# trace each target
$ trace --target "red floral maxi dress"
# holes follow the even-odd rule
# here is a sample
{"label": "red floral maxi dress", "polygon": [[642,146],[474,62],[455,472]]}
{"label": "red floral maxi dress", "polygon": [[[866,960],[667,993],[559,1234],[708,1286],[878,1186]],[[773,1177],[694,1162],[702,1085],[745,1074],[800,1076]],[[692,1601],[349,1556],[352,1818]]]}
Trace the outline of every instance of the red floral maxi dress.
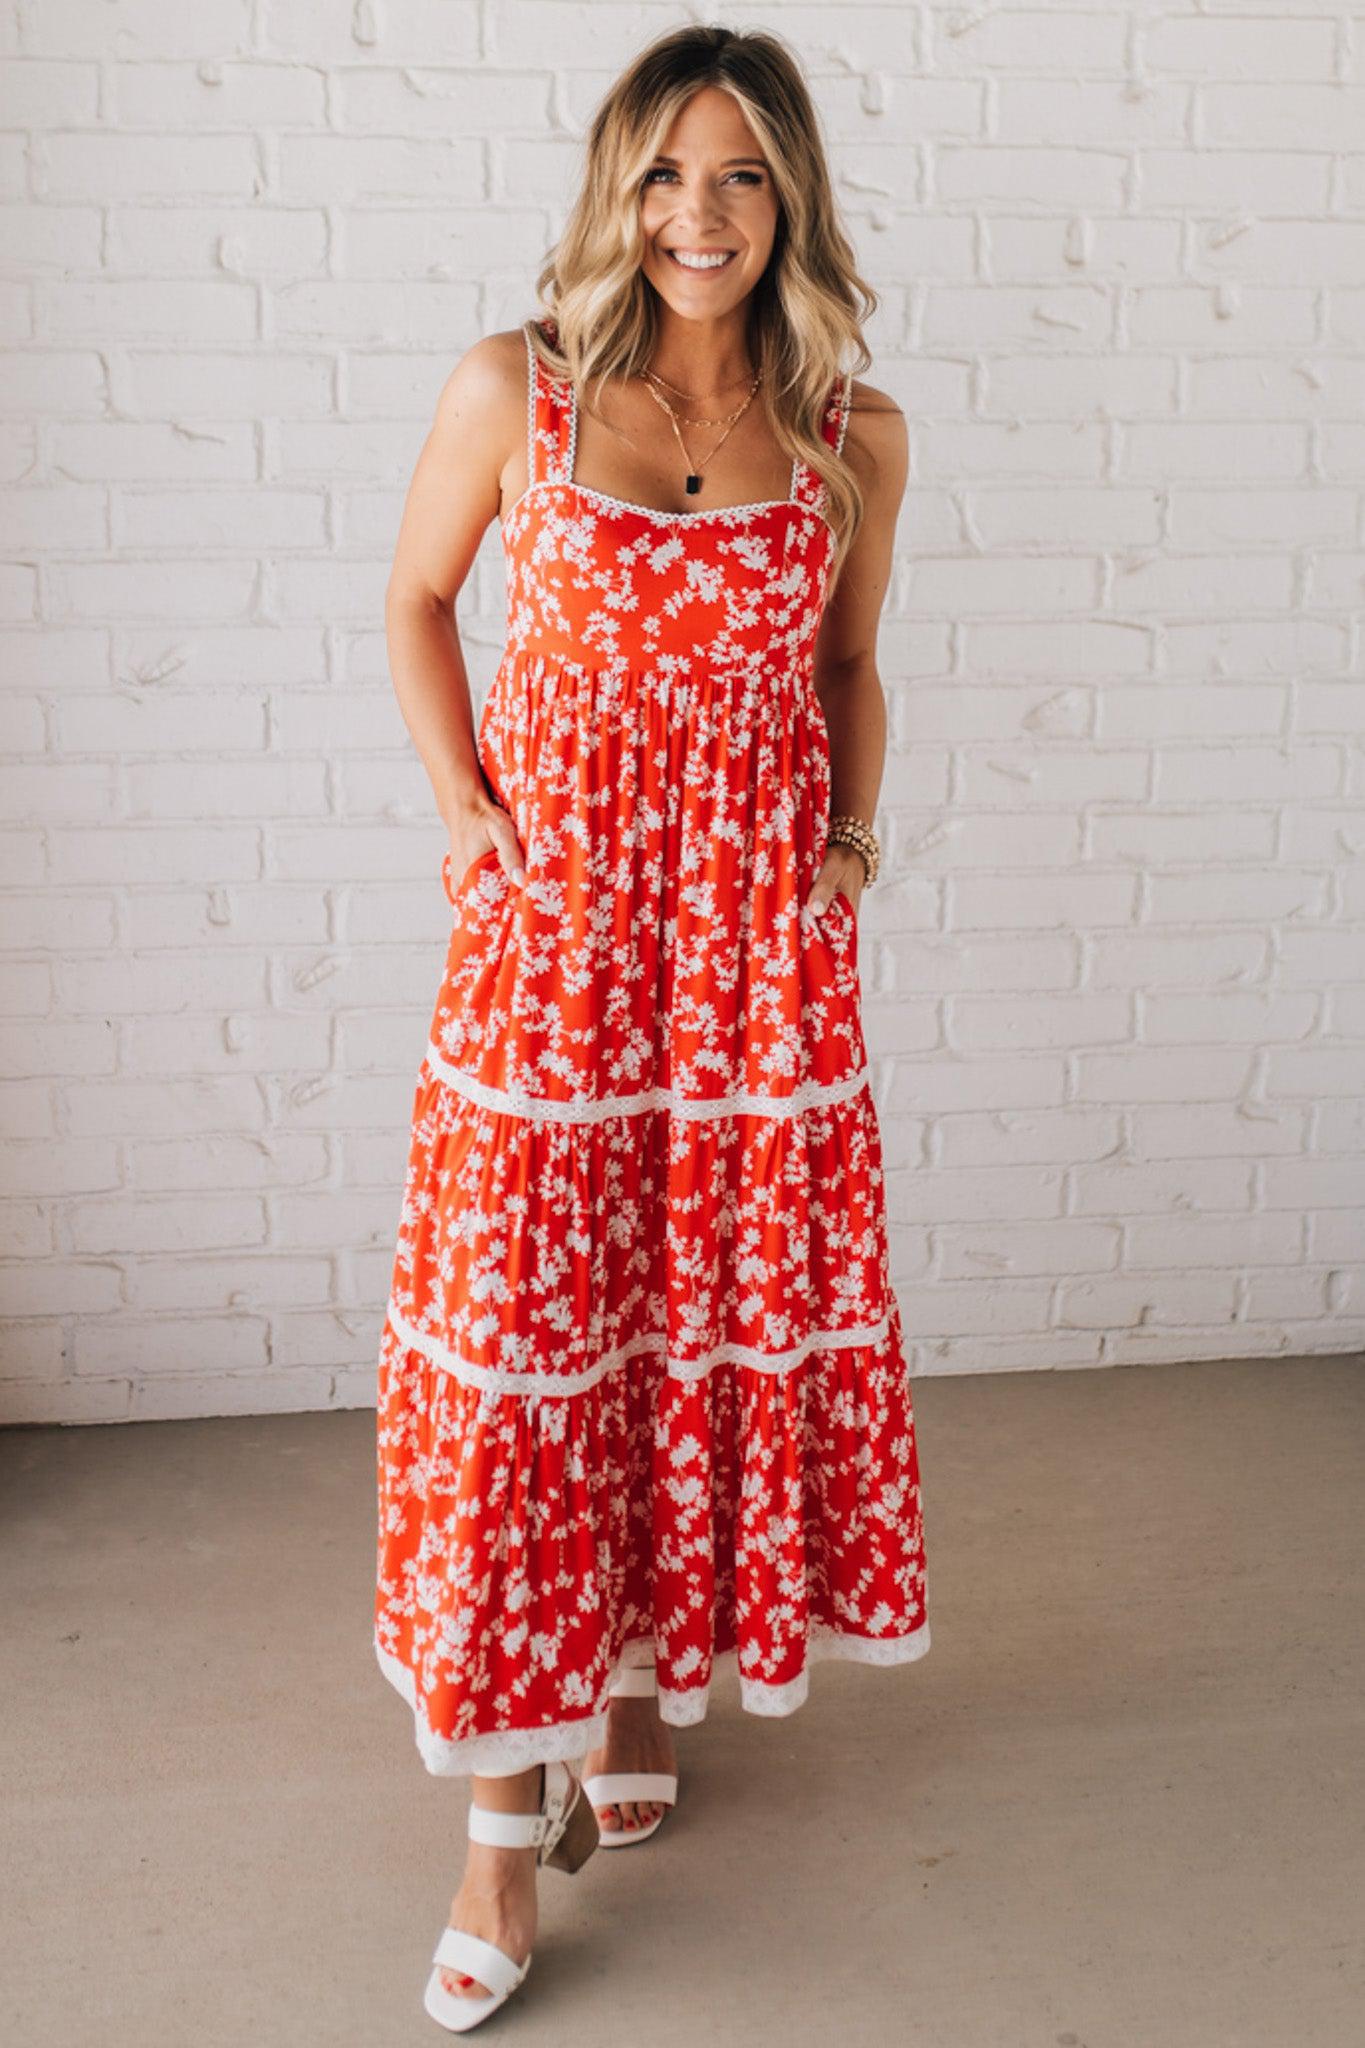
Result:
{"label": "red floral maxi dress", "polygon": [[[881,1147],[861,1024],[857,921],[848,896],[836,892],[821,922],[799,914],[823,857],[830,788],[828,735],[812,676],[832,545],[817,474],[796,461],[788,499],[680,514],[635,506],[574,482],[577,398],[535,358],[528,339],[528,488],[504,519],[508,639],[477,734],[484,779],[517,826],[528,879],[518,887],[489,848],[455,881],[441,861],[451,914],[448,954],[413,1104],[411,1147],[379,1363],[377,1661],[412,1709],[420,1758],[431,1773],[504,1772],[582,1753],[605,1738],[608,1688],[618,1665],[656,1662],[661,1718],[676,1726],[702,1720],[716,1668],[736,1667],[743,1709],[782,1716],[802,1705],[817,1658],[899,1665],[928,1650],[920,1486],[906,1354],[888,1267]],[[831,393],[821,431],[840,448],[847,421],[848,384]]]}

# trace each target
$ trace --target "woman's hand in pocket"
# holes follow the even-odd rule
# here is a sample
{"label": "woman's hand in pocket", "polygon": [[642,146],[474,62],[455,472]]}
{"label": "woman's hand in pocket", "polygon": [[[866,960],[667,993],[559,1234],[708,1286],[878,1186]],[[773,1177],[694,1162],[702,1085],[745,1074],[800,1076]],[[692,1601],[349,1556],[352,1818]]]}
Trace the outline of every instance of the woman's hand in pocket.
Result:
{"label": "woman's hand in pocket", "polygon": [[860,897],[866,882],[866,867],[862,855],[854,848],[839,844],[830,848],[822,862],[805,904],[806,911],[817,916],[821,915],[836,892],[845,896],[856,918]]}
{"label": "woman's hand in pocket", "polygon": [[505,872],[515,884],[522,885],[526,879],[522,849],[511,815],[502,806],[486,801],[465,806],[449,814],[445,820],[450,837],[450,869],[452,894],[458,889],[475,862],[491,849],[496,849]]}

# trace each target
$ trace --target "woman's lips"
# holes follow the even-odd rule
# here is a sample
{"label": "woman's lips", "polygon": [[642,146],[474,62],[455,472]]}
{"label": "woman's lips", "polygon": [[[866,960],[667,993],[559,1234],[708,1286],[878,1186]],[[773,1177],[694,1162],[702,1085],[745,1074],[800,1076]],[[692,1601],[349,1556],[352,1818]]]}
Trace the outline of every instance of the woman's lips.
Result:
{"label": "woman's lips", "polygon": [[674,264],[688,275],[702,277],[720,274],[734,258],[735,251],[724,252],[726,261],[719,263],[709,263],[702,265],[688,264],[680,260],[676,252],[671,249],[664,252]]}

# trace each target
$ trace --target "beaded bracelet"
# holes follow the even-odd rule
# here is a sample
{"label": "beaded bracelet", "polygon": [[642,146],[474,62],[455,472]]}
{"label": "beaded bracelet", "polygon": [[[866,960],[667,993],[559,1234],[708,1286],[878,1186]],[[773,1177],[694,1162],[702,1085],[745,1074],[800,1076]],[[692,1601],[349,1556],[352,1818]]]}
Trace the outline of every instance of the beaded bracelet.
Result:
{"label": "beaded bracelet", "polygon": [[862,855],[865,869],[865,885],[869,885],[876,880],[880,862],[879,842],[870,825],[850,813],[830,817],[826,842],[827,847],[840,844],[851,846]]}

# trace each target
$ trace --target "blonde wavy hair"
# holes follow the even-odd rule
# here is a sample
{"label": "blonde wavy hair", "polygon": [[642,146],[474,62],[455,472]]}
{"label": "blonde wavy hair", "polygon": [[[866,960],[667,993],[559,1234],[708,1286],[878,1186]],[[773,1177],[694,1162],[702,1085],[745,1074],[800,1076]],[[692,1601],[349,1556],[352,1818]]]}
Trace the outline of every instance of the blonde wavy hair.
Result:
{"label": "blonde wavy hair", "polygon": [[[654,293],[643,272],[640,196],[643,180],[679,111],[698,90],[714,85],[732,94],[762,147],[780,204],[772,255],[749,301],[749,343],[775,436],[788,455],[806,462],[826,484],[825,512],[836,539],[830,577],[836,576],[863,517],[863,498],[851,468],[819,431],[834,381],[872,364],[861,326],[880,301],[856,269],[853,248],[840,223],[816,111],[793,52],[773,33],[694,25],[664,33],[646,47],[608,91],[591,120],[582,182],[562,235],[535,280],[543,312],[524,323],[530,344],[551,375],[569,378],[578,392],[642,369],[652,357],[657,327]],[[538,322],[547,316],[556,323],[556,341],[550,344]]]}

